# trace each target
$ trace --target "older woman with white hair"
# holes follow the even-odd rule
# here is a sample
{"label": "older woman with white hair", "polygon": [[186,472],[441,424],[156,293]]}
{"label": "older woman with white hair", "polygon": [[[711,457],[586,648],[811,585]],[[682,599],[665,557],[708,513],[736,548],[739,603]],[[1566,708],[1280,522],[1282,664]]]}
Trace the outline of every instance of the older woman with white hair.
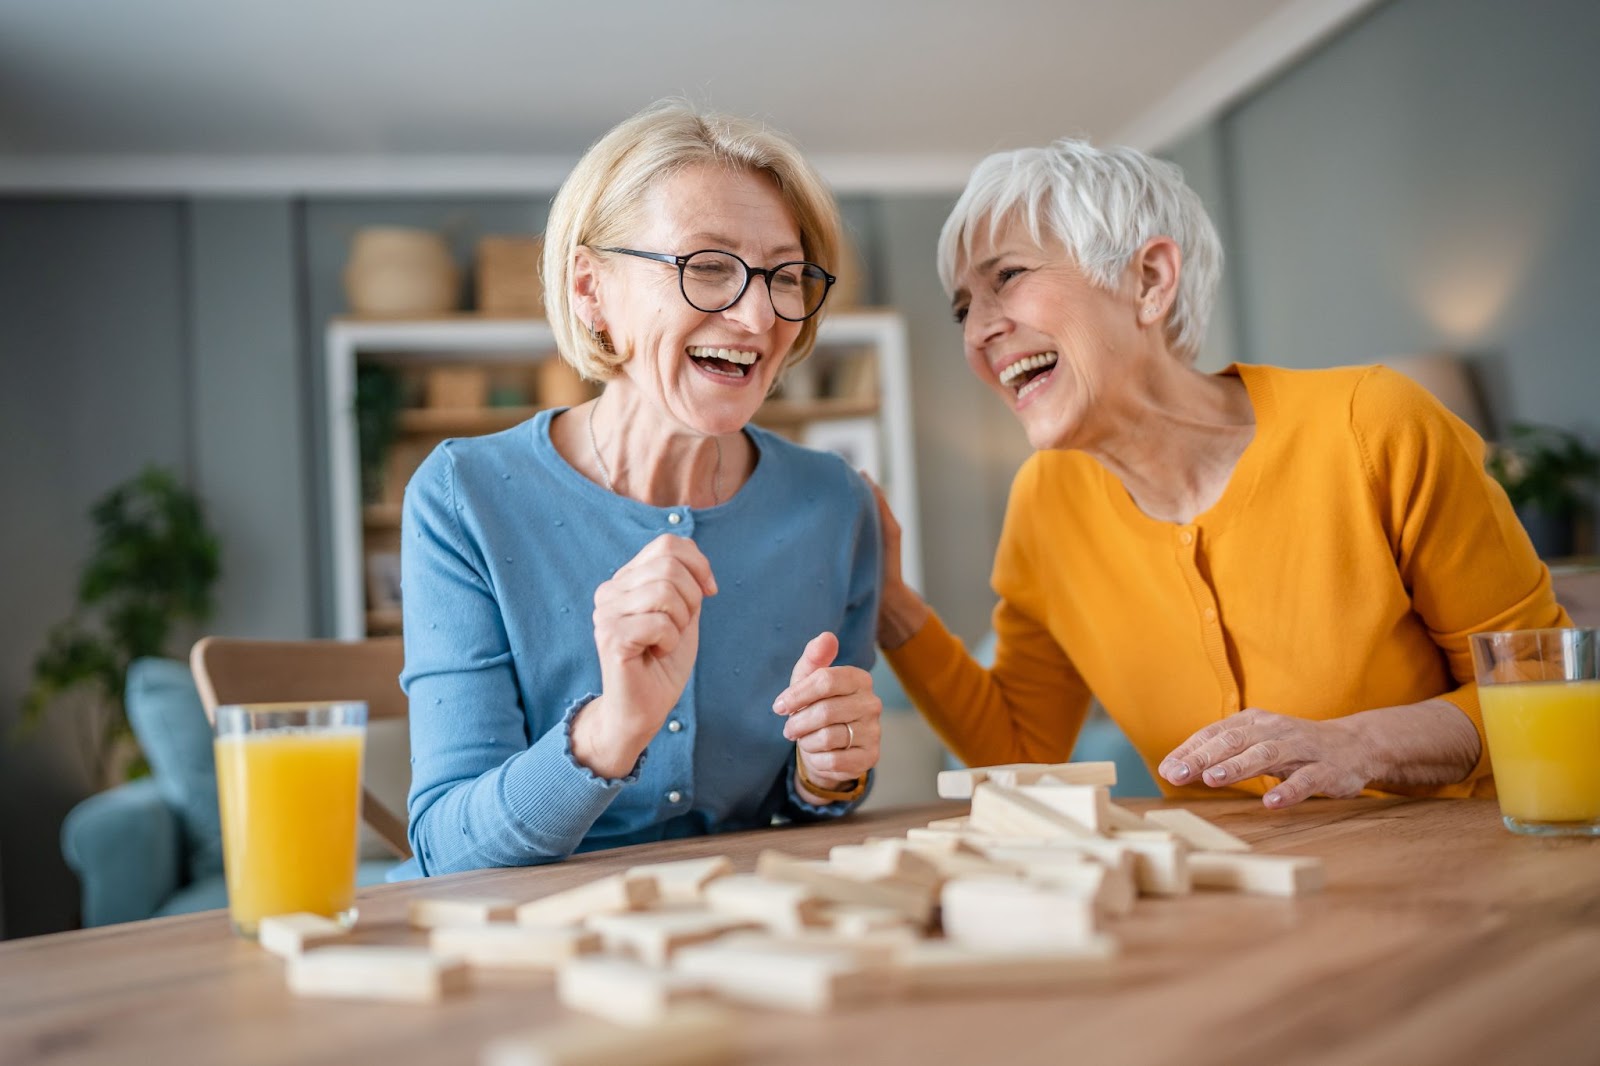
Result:
{"label": "older woman with white hair", "polygon": [[[416,861],[399,876],[556,861],[576,851],[846,814],[864,798],[878,753],[880,704],[870,683],[881,545],[870,489],[839,458],[805,450],[748,424],[779,375],[810,352],[838,257],[838,209],[823,183],[790,142],[750,122],[669,105],[652,108],[612,130],[586,153],[555,198],[545,236],[546,308],[562,357],[605,389],[596,401],[543,413],[506,433],[442,443],[408,484],[403,521],[404,632],[413,760],[408,826]],[[774,714],[774,697],[793,683],[804,690]]]}
{"label": "older woman with white hair", "polygon": [[878,640],[918,706],[959,757],[971,764],[1066,760],[1095,695],[1173,796],[1241,790],[1278,809],[1312,797],[1383,793],[1464,796],[1493,794],[1467,639],[1472,631],[1571,625],[1503,492],[1484,474],[1482,441],[1416,384],[1379,366],[1301,372],[1239,363],[1213,375],[1194,369],[1222,264],[1217,233],[1177,168],[1134,151],[1069,141],[996,155],[980,164],[941,233],[938,261],[972,371],[1014,411],[1036,452],[1016,475],[993,572],[997,649],[992,670],[977,665],[898,574],[898,533],[882,501],[888,552]]}

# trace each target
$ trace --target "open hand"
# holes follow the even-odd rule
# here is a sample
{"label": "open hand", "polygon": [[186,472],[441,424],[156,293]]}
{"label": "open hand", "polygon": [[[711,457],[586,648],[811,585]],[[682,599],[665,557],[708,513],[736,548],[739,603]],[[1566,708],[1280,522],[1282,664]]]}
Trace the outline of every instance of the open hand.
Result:
{"label": "open hand", "polygon": [[1372,778],[1367,750],[1349,717],[1322,721],[1291,717],[1251,707],[1201,729],[1176,748],[1157,767],[1161,777],[1175,785],[1192,785],[1198,782],[1217,788],[1260,775],[1282,778],[1282,783],[1268,791],[1262,800],[1269,809],[1287,807],[1314,795],[1340,798],[1357,796]]}

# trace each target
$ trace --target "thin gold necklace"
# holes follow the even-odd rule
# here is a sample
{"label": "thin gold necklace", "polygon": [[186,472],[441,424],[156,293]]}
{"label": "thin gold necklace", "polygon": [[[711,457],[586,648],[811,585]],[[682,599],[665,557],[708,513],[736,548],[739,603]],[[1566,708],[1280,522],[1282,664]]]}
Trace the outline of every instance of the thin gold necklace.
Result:
{"label": "thin gold necklace", "polygon": [[[609,492],[616,493],[611,473],[601,454],[597,441],[594,425],[594,414],[598,408],[599,397],[591,405],[586,421],[593,456],[600,470],[605,486]],[[722,453],[720,438],[713,437],[715,452],[715,462],[712,491],[713,495],[713,506],[718,506],[722,501],[721,491]]]}

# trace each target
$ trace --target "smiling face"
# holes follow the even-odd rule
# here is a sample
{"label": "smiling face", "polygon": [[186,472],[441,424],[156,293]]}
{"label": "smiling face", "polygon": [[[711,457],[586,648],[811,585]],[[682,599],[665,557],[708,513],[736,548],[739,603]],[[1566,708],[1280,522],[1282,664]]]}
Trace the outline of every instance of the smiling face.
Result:
{"label": "smiling face", "polygon": [[1039,247],[1020,224],[983,226],[968,258],[958,263],[952,307],[962,327],[966,360],[978,378],[998,393],[1016,413],[1034,449],[1085,447],[1098,437],[1097,410],[1127,385],[1143,352],[1133,276],[1125,276],[1115,291],[1109,292],[1091,283],[1061,247]]}
{"label": "smiling face", "polygon": [[[579,269],[578,286],[591,285],[590,305],[617,350],[629,355],[612,387],[623,386],[681,426],[705,434],[729,433],[743,427],[755,414],[800,332],[801,324],[776,317],[763,279],[753,278],[737,303],[722,312],[707,313],[695,309],[683,298],[675,265],[615,253],[596,258],[591,272]],[[654,184],[641,206],[640,220],[620,246],[683,256],[706,248],[732,252],[756,268],[804,258],[799,230],[774,181],[762,174],[704,165],[687,168]]]}

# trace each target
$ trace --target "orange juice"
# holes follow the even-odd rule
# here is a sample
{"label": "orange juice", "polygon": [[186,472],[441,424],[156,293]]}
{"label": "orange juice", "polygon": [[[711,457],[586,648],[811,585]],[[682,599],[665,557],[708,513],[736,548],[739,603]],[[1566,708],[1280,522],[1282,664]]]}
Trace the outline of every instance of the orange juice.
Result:
{"label": "orange juice", "polygon": [[335,918],[351,910],[354,893],[363,737],[361,728],[275,729],[217,737],[215,749],[227,885],[232,919],[241,932],[253,934],[261,917],[303,911]]}
{"label": "orange juice", "polygon": [[1521,682],[1480,685],[1479,694],[1502,815],[1525,822],[1587,822],[1600,820],[1600,680]]}

